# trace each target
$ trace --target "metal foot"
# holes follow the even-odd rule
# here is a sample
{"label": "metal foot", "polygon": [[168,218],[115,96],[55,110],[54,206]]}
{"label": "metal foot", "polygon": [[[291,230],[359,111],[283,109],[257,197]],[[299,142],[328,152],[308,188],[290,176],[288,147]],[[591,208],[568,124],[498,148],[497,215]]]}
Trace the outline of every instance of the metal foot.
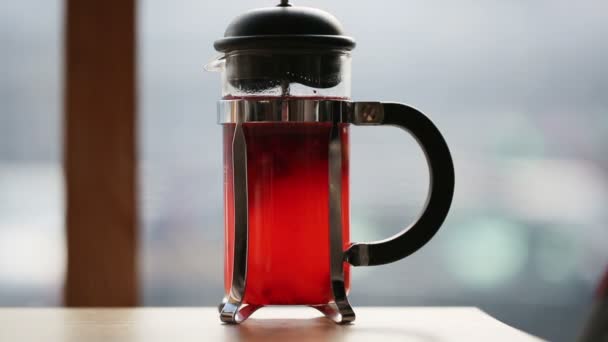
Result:
{"label": "metal foot", "polygon": [[225,297],[221,300],[223,301],[218,305],[218,312],[221,313],[223,309],[224,306],[228,300],[227,297]]}
{"label": "metal foot", "polygon": [[355,320],[355,314],[350,304],[346,301],[339,304],[333,302],[326,304],[321,305],[317,305],[311,306],[321,312],[325,317],[330,319],[338,324],[349,324]]}
{"label": "metal foot", "polygon": [[255,305],[243,304],[238,301],[234,301],[229,298],[227,299],[225,298],[219,306],[220,316],[220,320],[225,323],[230,324],[237,324],[242,322],[249,318],[255,311],[262,307],[261,305]]}

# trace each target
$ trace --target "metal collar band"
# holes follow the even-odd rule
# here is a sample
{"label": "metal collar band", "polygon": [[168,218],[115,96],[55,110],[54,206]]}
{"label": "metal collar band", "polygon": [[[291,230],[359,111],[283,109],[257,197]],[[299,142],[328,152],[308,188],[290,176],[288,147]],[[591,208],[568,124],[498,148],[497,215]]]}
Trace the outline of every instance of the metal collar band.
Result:
{"label": "metal collar band", "polygon": [[342,100],[285,99],[278,98],[274,99],[246,100],[242,99],[234,100],[221,100],[218,104],[218,124],[253,122],[327,122],[350,123],[361,125],[377,125],[383,123],[384,115],[383,105],[379,102],[354,102]]}

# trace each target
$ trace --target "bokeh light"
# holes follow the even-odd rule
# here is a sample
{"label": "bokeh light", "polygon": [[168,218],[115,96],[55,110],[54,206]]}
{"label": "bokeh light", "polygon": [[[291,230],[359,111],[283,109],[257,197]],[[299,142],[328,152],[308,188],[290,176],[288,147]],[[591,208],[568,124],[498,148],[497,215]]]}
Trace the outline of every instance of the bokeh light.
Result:
{"label": "bokeh light", "polygon": [[453,274],[456,280],[470,287],[480,289],[492,289],[500,286],[513,279],[525,267],[528,256],[528,247],[526,231],[515,223],[495,217],[486,217],[477,219],[452,227],[449,240],[446,247],[445,261],[449,272]]}

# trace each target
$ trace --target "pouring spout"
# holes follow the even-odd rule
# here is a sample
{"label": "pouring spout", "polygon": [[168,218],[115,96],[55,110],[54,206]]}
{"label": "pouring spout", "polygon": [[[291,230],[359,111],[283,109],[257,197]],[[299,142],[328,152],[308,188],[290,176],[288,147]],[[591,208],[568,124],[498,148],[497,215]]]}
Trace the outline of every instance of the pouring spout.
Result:
{"label": "pouring spout", "polygon": [[225,57],[225,55],[220,55],[212,60],[207,64],[204,67],[205,70],[211,72],[220,72],[224,71],[226,62]]}

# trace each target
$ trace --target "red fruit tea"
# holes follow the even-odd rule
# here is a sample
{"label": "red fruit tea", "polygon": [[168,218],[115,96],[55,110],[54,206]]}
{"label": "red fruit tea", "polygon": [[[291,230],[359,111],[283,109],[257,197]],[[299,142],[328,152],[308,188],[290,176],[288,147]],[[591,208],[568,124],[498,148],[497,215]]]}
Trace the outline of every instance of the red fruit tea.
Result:
{"label": "red fruit tea", "polygon": [[[247,147],[248,196],[249,224],[247,273],[244,303],[259,305],[302,305],[325,304],[333,300],[330,282],[329,225],[329,193],[328,150],[331,123],[290,123],[282,122],[264,123],[243,123]],[[225,270],[225,291],[229,294],[232,276],[234,243],[234,213],[232,167],[232,142],[235,124],[225,124],[224,130]],[[342,163],[342,211],[343,243],[345,249],[349,243],[349,125],[340,126],[343,146]],[[350,267],[344,263],[346,289],[350,286]]]}

